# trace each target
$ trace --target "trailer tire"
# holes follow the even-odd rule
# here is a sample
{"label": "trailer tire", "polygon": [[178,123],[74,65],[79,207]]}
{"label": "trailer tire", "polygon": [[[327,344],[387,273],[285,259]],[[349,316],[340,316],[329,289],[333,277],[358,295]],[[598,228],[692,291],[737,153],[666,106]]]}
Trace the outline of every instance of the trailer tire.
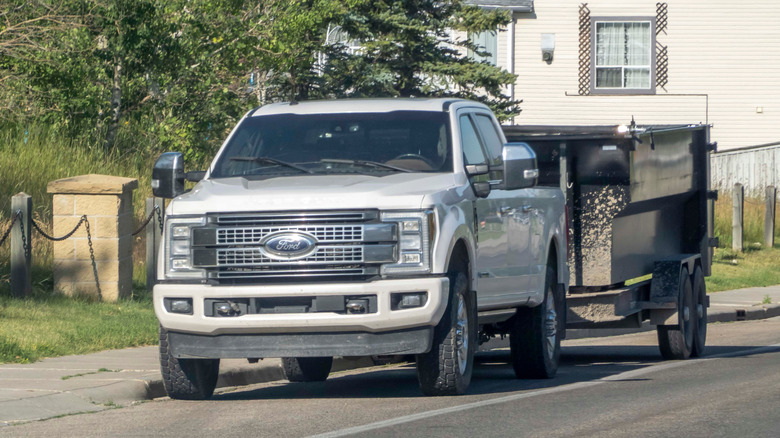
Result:
{"label": "trailer tire", "polygon": [[677,313],[678,317],[678,324],[674,325],[657,325],[657,332],[660,351],[664,359],[671,360],[681,360],[689,358],[693,349],[694,344],[695,324],[695,311],[693,289],[687,267],[683,267],[681,270],[678,288]]}
{"label": "trailer tire", "polygon": [[281,359],[284,376],[291,382],[310,382],[325,381],[329,375],[332,368],[333,357],[285,357]]}
{"label": "trailer tire", "polygon": [[450,285],[449,300],[444,314],[434,330],[432,347],[430,351],[416,356],[416,365],[420,389],[426,396],[458,395],[463,394],[470,385],[477,342],[477,316],[475,299],[470,291],[467,276],[462,272],[458,271],[449,273]]}
{"label": "trailer tire", "polygon": [[707,297],[705,279],[700,265],[695,267],[692,284],[693,289],[694,307],[695,312],[693,312],[695,322],[694,327],[694,342],[691,356],[696,357],[702,356],[705,350],[707,331]]}
{"label": "trailer tire", "polygon": [[564,298],[557,296],[559,292],[556,286],[556,277],[555,270],[548,265],[546,272],[544,301],[538,306],[531,308],[518,308],[516,314],[510,324],[510,341],[511,361],[517,378],[549,379],[555,376],[559,365],[561,335],[563,327]]}
{"label": "trailer tire", "polygon": [[172,355],[167,330],[160,326],[159,335],[160,342],[159,347],[162,379],[166,391],[170,398],[184,400],[202,400],[209,399],[213,394],[218,379],[220,359],[178,359]]}

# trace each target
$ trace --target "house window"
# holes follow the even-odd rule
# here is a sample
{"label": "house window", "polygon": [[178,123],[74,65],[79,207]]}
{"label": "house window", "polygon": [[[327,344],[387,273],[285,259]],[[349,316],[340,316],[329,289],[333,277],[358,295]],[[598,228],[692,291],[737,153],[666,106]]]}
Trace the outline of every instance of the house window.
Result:
{"label": "house window", "polygon": [[487,31],[483,32],[470,34],[469,38],[472,44],[476,46],[479,52],[484,52],[489,56],[481,56],[472,50],[468,50],[468,56],[478,62],[484,61],[495,66],[497,65],[497,54],[498,50],[497,33],[496,31]]}
{"label": "house window", "polygon": [[592,94],[655,94],[655,18],[592,18],[592,51]]}

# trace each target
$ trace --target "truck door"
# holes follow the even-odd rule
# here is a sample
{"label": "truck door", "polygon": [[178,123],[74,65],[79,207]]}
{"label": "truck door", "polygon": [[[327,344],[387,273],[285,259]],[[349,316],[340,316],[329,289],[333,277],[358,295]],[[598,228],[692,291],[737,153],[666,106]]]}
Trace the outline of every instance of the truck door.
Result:
{"label": "truck door", "polygon": [[[496,300],[501,293],[502,285],[506,270],[507,232],[507,222],[505,217],[501,215],[499,193],[492,191],[487,198],[477,198],[475,202],[475,210],[476,222],[475,227],[477,258],[473,273],[475,277],[478,294],[478,307],[483,307]],[[462,148],[466,165],[488,164],[486,153],[483,145],[470,114],[465,112],[458,117]],[[472,176],[473,182],[486,182],[490,179],[489,175]]]}
{"label": "truck door", "polygon": [[[526,189],[512,191],[494,190],[500,214],[507,230],[506,265],[506,270],[502,272],[501,290],[496,299],[496,304],[517,303],[526,298],[529,287],[531,259],[530,249],[531,237],[531,217],[528,210],[531,193]],[[475,112],[472,117],[489,155],[490,164],[492,169],[496,169],[490,176],[493,183],[500,183],[503,179],[503,160],[502,156],[504,140],[494,118],[489,113]]]}

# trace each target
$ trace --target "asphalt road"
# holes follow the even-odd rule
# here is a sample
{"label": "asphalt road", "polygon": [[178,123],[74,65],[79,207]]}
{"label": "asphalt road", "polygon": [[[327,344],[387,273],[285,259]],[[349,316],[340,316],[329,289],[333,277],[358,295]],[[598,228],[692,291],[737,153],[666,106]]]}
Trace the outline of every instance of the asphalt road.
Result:
{"label": "asphalt road", "polygon": [[204,402],[186,402],[161,399],[131,407],[0,428],[0,436],[285,436],[448,436],[541,436],[548,437],[677,436],[780,437],[780,317],[767,320],[710,325],[707,355],[704,359],[666,362],[660,359],[654,333],[643,333],[618,337],[565,341],[559,375],[553,380],[515,380],[505,352],[481,354],[469,394],[458,397],[425,398],[419,394],[413,364],[379,367],[335,374],[325,383],[294,384],[282,382],[234,388]]}

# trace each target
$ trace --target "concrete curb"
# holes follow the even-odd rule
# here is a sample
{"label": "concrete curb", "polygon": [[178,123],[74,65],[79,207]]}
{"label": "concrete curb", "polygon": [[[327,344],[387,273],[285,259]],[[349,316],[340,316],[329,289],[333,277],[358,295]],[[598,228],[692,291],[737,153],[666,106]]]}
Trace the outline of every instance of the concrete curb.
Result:
{"label": "concrete curb", "polygon": [[[167,396],[161,377],[148,377],[139,379],[118,382],[102,386],[82,389],[71,392],[94,403],[108,405],[114,404],[124,406],[136,402],[150,400]],[[249,368],[236,369],[230,368],[220,372],[217,389],[221,389],[275,381],[285,380],[282,368],[277,362],[270,362],[266,364],[260,363]],[[334,359],[332,372],[342,371],[375,366],[377,366],[370,357],[349,357]]]}

